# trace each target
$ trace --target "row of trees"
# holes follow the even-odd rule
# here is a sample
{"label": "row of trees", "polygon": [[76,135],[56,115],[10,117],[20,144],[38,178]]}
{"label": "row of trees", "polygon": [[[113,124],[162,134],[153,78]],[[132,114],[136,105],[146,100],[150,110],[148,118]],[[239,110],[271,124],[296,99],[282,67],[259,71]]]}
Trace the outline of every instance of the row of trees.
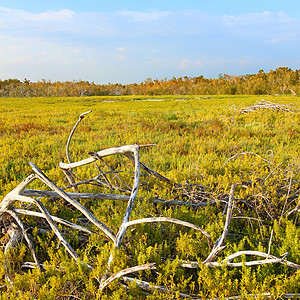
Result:
{"label": "row of trees", "polygon": [[83,81],[73,81],[61,82],[57,81],[53,82],[44,80],[36,82],[31,82],[25,78],[23,82],[17,79],[0,80],[0,97],[32,97],[55,96],[80,96],[113,95],[174,95],[179,94],[183,95],[188,94],[192,95],[199,94],[203,95],[222,94],[236,94],[240,95],[245,94],[285,94],[289,93],[296,94],[300,93],[300,70],[293,70],[287,67],[281,67],[266,73],[261,69],[257,74],[237,75],[220,74],[218,78],[212,79],[208,79],[203,76],[195,77],[183,77],[169,79],[155,80],[149,78],[139,84],[138,83],[123,85],[118,83],[114,84],[97,84],[93,82]]}

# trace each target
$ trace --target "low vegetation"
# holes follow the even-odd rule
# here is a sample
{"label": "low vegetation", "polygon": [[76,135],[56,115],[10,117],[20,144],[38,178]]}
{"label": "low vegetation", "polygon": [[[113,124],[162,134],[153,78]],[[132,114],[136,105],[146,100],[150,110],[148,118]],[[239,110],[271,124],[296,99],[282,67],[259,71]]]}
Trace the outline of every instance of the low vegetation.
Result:
{"label": "low vegetation", "polygon": [[[2,199],[32,173],[36,173],[35,165],[54,183],[68,193],[111,194],[110,199],[82,198],[77,201],[116,235],[127,210],[127,201],[134,183],[135,165],[124,155],[97,157],[97,151],[124,145],[140,145],[139,158],[142,163],[169,180],[165,180],[141,167],[138,191],[129,220],[157,218],[155,222],[137,224],[128,228],[119,247],[80,211],[64,198],[56,195],[29,196],[41,202],[50,214],[86,228],[90,232],[84,232],[56,223],[58,228],[78,257],[74,259],[62,241],[43,219],[20,214],[21,210],[40,211],[31,203],[15,202],[11,215],[1,212],[1,298],[36,299],[153,299],[199,298],[206,299],[237,297],[243,299],[296,298],[300,291],[299,219],[300,163],[299,159],[300,129],[299,98],[288,96],[210,96],[176,96],[125,96],[49,98],[0,98],[1,169],[0,188]],[[98,165],[90,164],[76,169],[74,182],[89,181],[85,184],[70,184],[58,163],[67,162],[66,145],[70,133],[80,114],[90,110],[91,114],[86,115],[75,131],[69,146],[69,158],[73,163],[92,156]],[[34,180],[27,189],[51,191],[44,180]],[[202,232],[169,220],[177,220],[196,225],[209,234],[212,244]],[[19,242],[10,248],[12,226],[21,232]],[[42,269],[34,268],[33,251]],[[17,213],[25,229],[14,219],[13,214]],[[28,245],[26,238],[32,240],[33,252]]]}

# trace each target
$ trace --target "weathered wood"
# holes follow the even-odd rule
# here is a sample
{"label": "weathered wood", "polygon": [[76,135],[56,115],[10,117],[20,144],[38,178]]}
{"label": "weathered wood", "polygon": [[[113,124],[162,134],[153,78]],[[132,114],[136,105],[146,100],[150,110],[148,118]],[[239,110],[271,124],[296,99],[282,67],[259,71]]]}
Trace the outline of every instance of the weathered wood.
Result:
{"label": "weathered wood", "polygon": [[[157,172],[151,169],[147,166],[144,164],[140,162],[140,167],[150,174],[162,181],[163,181],[170,184],[177,184],[175,183],[174,183],[169,179]],[[125,153],[125,156],[130,160],[134,162],[134,158],[131,153]],[[145,146],[147,146],[146,144]]]}
{"label": "weathered wood", "polygon": [[5,278],[11,287],[12,285],[13,287],[13,281],[10,279],[9,274],[11,274],[9,266],[9,262],[7,258],[7,256],[10,250],[21,240],[22,236],[22,235],[16,224],[12,223],[11,223],[8,228],[7,233],[8,234],[10,238],[8,242],[6,244],[4,249],[5,263],[4,261],[5,274]]}
{"label": "weathered wood", "polygon": [[234,204],[234,192],[235,186],[234,183],[231,187],[231,189],[228,202],[227,210],[226,219],[223,231],[221,236],[216,242],[211,252],[203,263],[203,264],[207,264],[207,263],[212,261],[218,254],[219,252],[223,250],[226,246],[222,246],[223,243],[228,232],[228,229],[232,215]]}
{"label": "weathered wood", "polygon": [[33,258],[35,262],[36,266],[40,271],[41,269],[40,264],[37,257],[32,243],[27,233],[23,223],[14,210],[10,210],[5,211],[10,214],[17,222],[19,226],[21,229],[22,234],[27,242],[29,248],[31,252]]}
{"label": "weathered wood", "polygon": [[[27,215],[45,219],[61,244],[65,247],[75,261],[79,262],[78,256],[59,230],[55,222],[62,224],[70,228],[90,234],[94,231],[55,216],[51,216],[40,200],[31,197],[63,198],[84,215],[86,219],[96,226],[115,244],[108,261],[108,267],[99,288],[102,290],[117,278],[123,277],[124,282],[134,280],[124,275],[149,269],[156,269],[155,263],[151,263],[126,269],[106,278],[111,271],[110,266],[116,248],[120,248],[124,236],[128,227],[143,223],[168,222],[191,228],[202,233],[206,238],[211,251],[203,263],[182,261],[180,267],[193,268],[198,268],[200,263],[210,267],[220,267],[224,265],[231,267],[251,266],[272,263],[280,263],[296,269],[300,269],[299,265],[286,260],[287,253],[281,257],[277,257],[270,254],[272,234],[269,243],[268,253],[256,251],[240,251],[232,254],[220,262],[214,260],[225,247],[223,244],[228,232],[234,206],[234,194],[235,184],[232,185],[227,205],[224,210],[226,218],[222,234],[213,246],[210,235],[200,227],[194,224],[173,218],[163,217],[144,218],[130,221],[134,203],[137,198],[137,192],[139,187],[140,169],[144,170],[158,179],[169,184],[177,191],[182,189],[184,193],[179,196],[190,196],[188,186],[177,184],[140,162],[139,153],[139,148],[153,145],[128,145],[106,149],[93,153],[91,157],[75,162],[71,162],[69,152],[69,145],[74,132],[82,118],[91,111],[88,111],[80,115],[69,136],[66,148],[67,163],[60,162],[59,165],[67,177],[70,183],[70,187],[74,188],[82,184],[103,184],[111,189],[115,188],[100,167],[96,165],[100,174],[92,179],[75,182],[72,169],[101,160],[110,170],[110,173],[116,175],[117,171],[113,170],[104,162],[103,157],[118,154],[124,155],[130,160],[134,162],[134,180],[132,188],[118,176],[118,178],[128,189],[130,196],[98,193],[68,193],[54,183],[34,164],[30,163],[34,172],[19,184],[16,188],[6,195],[0,204],[0,219],[5,220],[9,213],[11,217],[8,233],[10,238],[5,247],[5,255],[16,244],[22,234],[27,242],[35,263],[25,263],[21,266],[32,268],[40,268],[44,266],[39,263],[34,248],[23,223],[19,215]],[[127,201],[127,207],[121,224],[116,235],[103,223],[97,219],[94,215],[75,199],[116,200]],[[199,197],[207,202],[195,202],[177,201],[175,196],[174,200],[169,201],[157,198],[146,200],[151,203],[162,203],[166,205],[189,205],[193,207],[201,207],[213,204],[220,200],[214,199],[211,203],[209,197]],[[39,179],[53,190],[51,191],[25,189],[34,179]],[[14,207],[15,201],[26,202],[36,206],[40,212]],[[166,292],[171,291],[161,286],[151,286],[147,282],[139,280],[137,284],[142,288],[149,290],[153,287]],[[232,262],[241,255],[252,256],[257,256],[265,258],[252,261],[240,262]],[[252,152],[243,152],[233,156],[225,162],[224,166],[232,159],[239,155],[254,154],[271,166],[273,163]],[[294,210],[285,213],[286,202],[280,218],[299,209],[299,202]],[[263,184],[270,177],[279,166],[278,166],[264,179]],[[287,199],[289,196],[292,181],[290,177]],[[192,296],[180,293],[180,296],[187,297]],[[104,178],[104,182],[100,181],[100,176]]]}
{"label": "weathered wood", "polygon": [[77,127],[80,122],[85,116],[86,115],[92,112],[93,111],[87,111],[79,115],[79,117],[72,130],[71,131],[67,141],[66,148],[66,156],[69,163],[71,162],[69,154],[69,145],[71,141],[73,135]]}
{"label": "weathered wood", "polygon": [[254,105],[251,106],[240,110],[239,114],[243,114],[256,111],[256,110],[263,109],[267,109],[279,111],[294,113],[295,112],[291,109],[290,109],[288,105],[282,105],[275,103],[269,102],[271,101],[265,101],[264,99]]}
{"label": "weathered wood", "polygon": [[[110,148],[102,150],[99,151],[95,153],[98,157],[104,157],[113,155],[118,154],[125,154],[125,153],[134,151],[137,145],[124,145],[126,146],[122,146]],[[63,169],[72,169],[95,162],[97,158],[93,156],[76,162],[70,163],[65,163],[61,162],[59,163],[59,167]]]}
{"label": "weathered wood", "polygon": [[120,226],[128,228],[127,227],[139,224],[146,223],[163,222],[167,222],[176,224],[191,228],[202,233],[207,239],[208,244],[211,249],[213,247],[210,235],[204,230],[200,227],[194,224],[184,221],[172,218],[166,217],[154,217],[152,218],[148,218],[133,220],[125,223]]}
{"label": "weathered wood", "polygon": [[193,202],[189,201],[171,200],[167,200],[156,198],[152,198],[154,199],[150,199],[149,202],[154,203],[161,203],[165,205],[174,205],[183,206],[185,205],[193,207],[205,207],[209,205],[213,205],[216,203],[214,202]]}
{"label": "weathered wood", "polygon": [[62,171],[66,177],[70,185],[72,185],[72,189],[75,193],[76,191],[76,186],[74,185],[76,182],[72,173],[71,170],[66,169],[62,169]]}
{"label": "weathered wood", "polygon": [[14,198],[19,201],[30,203],[36,205],[38,208],[42,213],[53,231],[60,241],[61,243],[66,249],[69,253],[74,259],[76,261],[78,260],[78,256],[76,253],[66,240],[54,222],[51,216],[48,212],[47,210],[42,203],[42,202],[36,199],[32,199],[32,198],[20,195],[15,195]]}
{"label": "weathered wood", "polygon": [[[131,187],[124,182],[117,174],[119,172],[117,172],[110,167],[103,159],[103,158],[97,156],[97,153],[91,152],[87,153],[92,156],[95,156],[95,158],[103,163],[110,171],[109,173],[113,174],[116,178],[120,181],[130,190],[131,190]],[[111,190],[117,187],[112,186],[112,185],[107,178],[106,174],[105,173],[101,171],[100,167],[95,163],[96,167],[99,169],[101,176],[103,176],[108,185]]]}
{"label": "weathered wood", "polygon": [[[56,222],[77,230],[85,232],[89,234],[93,233],[97,233],[95,231],[91,230],[79,225],[73,223],[57,217],[55,216],[50,215],[54,222]],[[23,209],[13,208],[13,210],[15,213],[22,214],[26,215],[33,216],[46,219],[45,215],[42,213],[37,212]]]}
{"label": "weathered wood", "polygon": [[129,268],[122,270],[114,274],[108,278],[103,282],[99,285],[99,289],[102,290],[107,286],[114,280],[123,276],[129,274],[145,270],[154,269],[156,269],[156,264],[154,263],[147,263],[149,264],[145,264]]}
{"label": "weathered wood", "polygon": [[[128,201],[131,197],[127,195],[112,194],[98,193],[82,193],[64,192],[74,199],[90,199],[107,200],[111,200]],[[161,203],[165,205],[176,205],[181,206],[185,205],[193,207],[205,207],[209,205],[215,205],[215,202],[193,202],[189,201],[171,200],[166,200],[157,198],[153,198],[146,201],[156,204],[157,203]],[[54,191],[35,190],[31,189],[25,189],[21,194],[25,196],[34,197],[44,197],[57,198],[61,196]]]}
{"label": "weathered wood", "polygon": [[[172,293],[173,291],[169,289],[159,285],[151,284],[148,282],[134,278],[128,277],[123,275],[121,279],[126,283],[127,282],[135,282],[137,286],[138,286],[143,289],[151,291],[154,289],[164,293],[169,292],[167,293]],[[176,291],[176,296],[177,294],[180,296],[184,298],[193,298],[198,296],[196,295],[191,295],[183,293],[182,293]]]}
{"label": "weathered wood", "polygon": [[[134,202],[136,197],[139,184],[140,167],[139,154],[139,149],[138,145],[134,145],[134,147],[131,147],[131,151],[133,152],[135,160],[135,171],[133,187],[131,193],[130,198],[128,201],[128,203],[123,219],[121,226],[119,228],[114,244],[115,247],[119,248],[122,242],[122,240],[126,231],[126,227],[122,225],[126,224],[129,220],[133,207]],[[111,263],[113,259],[113,251],[112,251],[108,261],[108,268],[110,268]],[[105,274],[104,277],[105,279]]]}
{"label": "weathered wood", "polygon": [[35,172],[37,177],[47,185],[58,194],[58,195],[66,200],[83,214],[90,221],[105,233],[111,240],[115,242],[115,236],[111,230],[103,223],[93,216],[93,214],[87,210],[84,206],[72,198],[65,192],[52,182],[40,169],[31,162],[30,163],[30,164],[32,168]]}
{"label": "weathered wood", "polygon": [[26,178],[15,188],[9,193],[4,197],[0,204],[0,219],[6,211],[10,209],[17,200],[18,199],[14,199],[14,195],[18,195],[23,192],[26,187],[33,181],[37,178],[36,177],[33,173]]}
{"label": "weathered wood", "polygon": [[121,226],[128,222],[132,211],[135,199],[137,194],[139,183],[140,168],[139,153],[139,148],[136,144],[132,151],[134,153],[135,163],[135,170],[134,181],[131,194],[128,203],[123,219],[122,223],[116,236],[115,246],[119,248],[126,230],[126,226]]}
{"label": "weathered wood", "polygon": [[[242,267],[243,265],[247,266],[251,266],[264,264],[275,263],[280,263],[296,269],[300,269],[300,265],[294,263],[286,260],[285,259],[288,253],[286,253],[281,257],[277,257],[264,252],[247,250],[249,251],[241,251],[231,254],[220,263],[214,262],[207,263],[206,265],[210,267],[218,267],[223,265],[224,264],[229,267]],[[238,262],[236,263],[230,262],[234,259],[242,255],[255,256],[265,257],[267,259],[247,262]]]}
{"label": "weathered wood", "polygon": [[[94,193],[81,193],[65,192],[68,196],[74,199],[88,199],[109,200],[114,200],[127,201],[131,198],[129,197],[131,196],[114,194]],[[35,190],[29,189],[25,189],[21,194],[25,196],[36,197],[45,197],[56,198],[61,197],[57,192],[53,191]]]}
{"label": "weathered wood", "polygon": [[237,153],[228,159],[226,161],[223,165],[222,167],[224,168],[227,163],[234,158],[240,155],[243,155],[250,154],[254,155],[258,157],[264,161],[269,164],[272,164],[273,166],[273,163],[265,159],[259,155],[253,152],[245,151],[246,152]]}

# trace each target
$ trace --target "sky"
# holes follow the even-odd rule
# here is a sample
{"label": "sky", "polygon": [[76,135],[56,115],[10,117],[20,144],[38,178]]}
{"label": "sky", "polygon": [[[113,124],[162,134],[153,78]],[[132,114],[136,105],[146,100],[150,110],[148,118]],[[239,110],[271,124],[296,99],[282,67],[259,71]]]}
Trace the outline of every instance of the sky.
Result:
{"label": "sky", "polygon": [[219,74],[240,75],[257,73],[261,69],[267,72],[280,66],[300,69],[300,0],[234,0],[230,1],[222,0],[153,0],[149,1],[93,0],[78,1],[74,0],[31,1],[17,0],[0,0],[0,81],[10,78],[25,79],[33,81],[45,80],[58,81],[76,81],[81,80],[103,84],[110,83],[140,83],[148,78],[159,79],[188,76],[193,77],[202,75],[207,78],[217,78]]}

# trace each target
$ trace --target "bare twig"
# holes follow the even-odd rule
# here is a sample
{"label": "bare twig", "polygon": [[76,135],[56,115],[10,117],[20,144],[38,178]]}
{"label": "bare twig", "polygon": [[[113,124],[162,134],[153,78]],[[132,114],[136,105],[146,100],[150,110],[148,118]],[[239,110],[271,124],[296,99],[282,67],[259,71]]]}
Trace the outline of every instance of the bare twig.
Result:
{"label": "bare twig", "polygon": [[222,167],[224,168],[227,163],[234,158],[240,155],[243,155],[250,154],[254,155],[258,157],[267,163],[272,164],[273,164],[273,163],[263,158],[259,155],[253,152],[245,151],[246,152],[237,153],[228,159],[226,161],[223,165]]}
{"label": "bare twig", "polygon": [[[96,231],[91,230],[79,225],[73,223],[57,217],[53,216],[50,217],[54,220],[53,221],[57,222],[74,229],[77,230],[85,232],[89,234],[94,233],[96,233]],[[33,216],[42,218],[46,218],[44,214],[38,212],[21,209],[15,208],[13,208],[13,211],[16,213]]]}
{"label": "bare twig", "polygon": [[[171,292],[173,291],[169,289],[158,285],[148,283],[150,282],[143,281],[138,279],[125,276],[121,276],[123,277],[121,279],[125,282],[135,282],[137,286],[138,286],[143,289],[147,290],[151,290],[150,291],[154,289],[159,291],[163,293],[167,292]],[[186,298],[197,297],[196,295],[191,295],[183,293],[179,293],[178,292],[179,296]]]}
{"label": "bare twig", "polygon": [[[169,179],[157,172],[151,169],[147,166],[144,164],[140,162],[140,167],[150,174],[162,181],[163,181],[170,184],[175,184],[175,185],[177,184],[173,182]],[[130,154],[132,153],[126,153],[125,155],[129,160],[134,161],[134,157]],[[146,146],[148,145],[143,145]]]}
{"label": "bare twig", "polygon": [[285,161],[281,163],[274,168],[263,181],[262,184],[264,184],[268,179],[281,165],[285,163]]}
{"label": "bare twig", "polygon": [[[120,180],[130,191],[131,187],[124,182],[117,174],[117,172],[110,167],[103,159],[103,158],[98,156],[97,153],[91,152],[88,153],[88,154],[94,157],[98,160],[104,163],[109,169],[112,174],[115,174],[113,175]],[[107,180],[107,183],[111,190],[112,190],[113,187],[108,180],[105,174],[100,170],[101,174],[105,179],[106,182]]]}
{"label": "bare twig", "polygon": [[[244,265],[246,266],[261,265],[259,264],[278,263],[285,264],[288,266],[296,269],[300,269],[300,265],[298,265],[289,261],[285,260],[285,256],[286,257],[288,253],[285,253],[282,257],[278,257],[265,253],[258,251],[240,251],[230,255],[219,264],[221,265],[225,263],[227,266],[234,267],[239,267]],[[232,263],[231,261],[235,258],[236,258],[243,255],[247,255],[264,257],[267,259],[263,260],[246,262],[236,263]]]}
{"label": "bare twig", "polygon": [[222,246],[223,243],[228,232],[228,229],[232,215],[234,204],[234,198],[233,196],[235,187],[234,183],[231,187],[230,195],[229,197],[227,211],[226,219],[223,232],[221,236],[216,242],[211,252],[203,263],[204,264],[206,264],[210,262],[216,257],[219,252],[223,250],[226,246]]}
{"label": "bare twig", "polygon": [[291,174],[289,183],[288,190],[286,197],[286,199],[284,205],[282,209],[281,215],[278,223],[280,226],[282,218],[284,214],[287,203],[290,193],[291,186],[293,174]]}
{"label": "bare twig", "polygon": [[[299,269],[300,269],[300,265],[294,263],[286,260],[285,259],[288,254],[289,253],[286,253],[280,257],[273,256],[268,253],[266,253],[258,251],[247,250],[245,251],[239,251],[230,255],[220,262],[221,263],[214,261],[213,263],[212,261],[208,262],[204,262],[201,264],[205,264],[208,267],[220,267],[225,264],[228,267],[233,267],[252,266],[266,264],[275,263],[279,263],[284,264],[292,268]],[[257,256],[267,258],[263,260],[248,261],[233,263],[232,260],[236,258],[244,255],[249,256]],[[181,266],[187,268],[197,268],[199,267],[199,263],[194,261],[182,261]]]}
{"label": "bare twig", "polygon": [[10,237],[10,238],[6,245],[5,244],[4,254],[6,258],[5,259],[4,267],[6,272],[5,277],[11,287],[13,284],[13,282],[8,275],[9,274],[11,273],[9,261],[8,262],[7,256],[10,250],[18,243],[22,236],[21,232],[20,231],[14,223],[11,223],[7,232]]}
{"label": "bare twig", "polygon": [[171,200],[167,200],[156,198],[152,198],[154,199],[150,199],[149,202],[154,203],[161,203],[165,205],[176,205],[180,206],[187,205],[193,207],[205,207],[209,205],[213,205],[216,203],[214,202],[195,202],[187,201]]}
{"label": "bare twig", "polygon": [[24,196],[20,195],[16,195],[15,197],[18,201],[27,202],[33,204],[35,204],[38,208],[44,215],[45,218],[53,231],[58,238],[60,242],[66,249],[76,262],[78,260],[78,256],[71,246],[69,244],[65,239],[51,217],[47,210],[44,206],[41,201]]}
{"label": "bare twig", "polygon": [[122,270],[114,274],[108,278],[103,282],[100,284],[99,289],[102,290],[114,280],[123,276],[129,274],[145,270],[154,269],[156,269],[156,264],[154,263],[147,263],[149,264],[145,264],[129,268]]}
{"label": "bare twig", "polygon": [[115,241],[115,236],[112,232],[105,224],[101,222],[90,212],[81,204],[72,198],[66,193],[52,182],[40,169],[31,162],[30,163],[32,169],[36,172],[36,176],[39,178],[47,185],[58,194],[58,195],[66,200],[82,213],[90,221],[100,229],[113,241]]}
{"label": "bare twig", "polygon": [[152,217],[154,218],[149,218],[139,219],[127,222],[120,226],[126,228],[130,226],[144,223],[163,222],[168,222],[180,225],[194,229],[200,232],[207,238],[208,244],[211,249],[212,245],[213,247],[210,235],[204,230],[200,227],[191,223],[176,219],[167,217]]}
{"label": "bare twig", "polygon": [[36,266],[40,271],[41,269],[40,264],[37,257],[32,243],[27,233],[23,223],[16,213],[12,210],[8,210],[5,212],[7,212],[16,220],[18,224],[21,229],[23,235],[25,239],[28,244],[30,250],[33,258],[35,262]]}
{"label": "bare twig", "polygon": [[271,251],[271,246],[273,235],[274,230],[272,229],[270,238],[269,242],[268,251],[268,257],[267,257],[268,259]]}
{"label": "bare twig", "polygon": [[86,115],[92,112],[93,111],[87,111],[81,114],[80,115],[78,120],[75,124],[68,138],[66,146],[66,156],[69,163],[71,163],[71,162],[69,154],[69,145],[72,137],[77,127],[80,122],[85,116]]}

